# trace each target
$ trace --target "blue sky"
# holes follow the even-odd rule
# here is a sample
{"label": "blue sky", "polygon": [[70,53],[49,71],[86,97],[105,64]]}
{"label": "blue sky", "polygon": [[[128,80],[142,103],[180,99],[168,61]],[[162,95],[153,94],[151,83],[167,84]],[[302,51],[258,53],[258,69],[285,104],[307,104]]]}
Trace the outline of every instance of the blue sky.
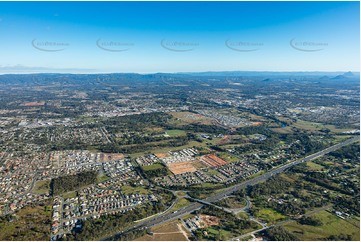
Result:
{"label": "blue sky", "polygon": [[0,73],[15,72],[134,72],[140,73],[198,71],[225,71],[229,70],[256,71],[359,71],[360,59],[360,27],[359,2],[0,2]]}

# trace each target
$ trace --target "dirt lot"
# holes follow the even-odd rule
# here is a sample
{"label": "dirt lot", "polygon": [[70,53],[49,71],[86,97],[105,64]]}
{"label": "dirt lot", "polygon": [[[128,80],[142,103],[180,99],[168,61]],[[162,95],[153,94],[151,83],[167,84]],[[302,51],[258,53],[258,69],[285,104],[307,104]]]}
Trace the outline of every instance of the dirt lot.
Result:
{"label": "dirt lot", "polygon": [[169,223],[168,223],[152,228],[153,235],[145,235],[135,240],[138,241],[188,241],[188,238],[189,234],[187,233],[185,228],[181,225],[176,222],[178,221],[174,221]]}
{"label": "dirt lot", "polygon": [[223,145],[230,142],[231,139],[229,135],[225,135],[220,141],[219,140],[217,144],[222,145]]}
{"label": "dirt lot", "polygon": [[21,106],[33,107],[44,106],[45,104],[45,102],[44,101],[40,101],[38,102],[29,102],[21,104]]}
{"label": "dirt lot", "polygon": [[165,153],[157,153],[154,155],[158,158],[164,158],[169,156],[169,154]]}
{"label": "dirt lot", "polygon": [[100,156],[100,160],[101,162],[108,161],[120,160],[124,158],[124,155],[123,154],[113,153],[101,153]]}
{"label": "dirt lot", "polygon": [[216,167],[221,166],[225,164],[227,164],[227,162],[217,156],[213,154],[209,154],[209,155],[202,156],[199,160],[207,166],[210,167]]}
{"label": "dirt lot", "polygon": [[207,228],[207,227],[215,225],[219,225],[220,219],[218,217],[207,215],[200,215],[201,223],[204,226],[201,226]]}
{"label": "dirt lot", "polygon": [[193,166],[193,162],[191,161],[187,161],[185,162],[181,162],[171,163],[167,165],[169,169],[172,173],[176,175],[176,174],[180,174],[188,172],[195,172],[196,170],[197,169]]}

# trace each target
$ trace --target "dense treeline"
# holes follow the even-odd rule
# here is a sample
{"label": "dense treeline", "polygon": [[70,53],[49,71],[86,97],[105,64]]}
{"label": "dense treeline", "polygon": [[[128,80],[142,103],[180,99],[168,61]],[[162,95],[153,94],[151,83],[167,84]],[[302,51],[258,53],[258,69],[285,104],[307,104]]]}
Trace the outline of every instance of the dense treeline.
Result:
{"label": "dense treeline", "polygon": [[221,127],[216,125],[195,124],[194,124],[191,124],[187,125],[178,127],[174,127],[176,128],[189,131],[206,133],[215,134],[224,134],[228,132],[227,129]]}
{"label": "dense treeline", "polygon": [[350,235],[341,234],[339,235],[332,235],[324,239],[324,240],[331,241],[352,241],[352,236]]}
{"label": "dense treeline", "polygon": [[169,140],[163,142],[149,143],[142,144],[126,145],[120,145],[116,143],[111,143],[104,145],[99,148],[101,152],[110,153],[134,153],[141,152],[149,150],[154,149],[165,147],[175,147],[182,146],[187,144],[189,140],[187,136],[179,136],[181,137],[176,137]]}
{"label": "dense treeline", "polygon": [[323,149],[324,145],[320,142],[313,140],[306,134],[298,132],[295,132],[291,134],[283,134],[272,131],[268,127],[264,126],[252,126],[239,128],[234,132],[239,135],[245,135],[260,134],[264,135],[268,138],[260,142],[255,140],[251,146],[243,146],[235,147],[235,150],[240,153],[247,152],[257,149],[265,151],[269,151],[273,150],[275,145],[282,141],[288,144],[294,143],[289,147],[289,154],[307,154]]}
{"label": "dense treeline", "polygon": [[261,134],[268,136],[272,136],[278,133],[276,133],[272,131],[268,128],[266,126],[260,125],[262,126],[248,126],[240,128],[237,128],[235,133],[239,135],[250,135],[258,133]]}
{"label": "dense treeline", "polygon": [[97,172],[95,171],[85,171],[74,175],[70,175],[54,178],[51,181],[50,185],[52,194],[54,195],[58,195],[63,193],[66,192],[72,191],[84,186],[95,183],[97,178]]}
{"label": "dense treeline", "polygon": [[322,225],[322,222],[318,219],[317,218],[302,216],[304,217],[302,217],[298,220],[298,224],[299,223],[303,225],[320,226]]}
{"label": "dense treeline", "polygon": [[[166,207],[160,202],[154,202],[145,204],[123,214],[108,215],[102,216],[97,219],[88,219],[83,222],[83,227],[82,231],[78,233],[74,232],[65,239],[69,240],[81,240],[81,241],[101,239],[105,237],[116,233],[132,225],[134,221],[139,220],[157,213],[163,211]],[[121,239],[122,235],[115,235],[107,240],[116,240]],[[129,239],[135,239],[131,236],[129,235]],[[135,234],[132,235],[135,236]]]}
{"label": "dense treeline", "polygon": [[168,174],[168,170],[163,164],[159,163],[162,167],[157,169],[149,170],[141,169],[143,170],[143,174],[148,178],[160,177],[165,176]]}
{"label": "dense treeline", "polygon": [[267,229],[264,233],[264,235],[268,237],[269,240],[274,241],[295,241],[299,240],[298,238],[283,228],[279,226],[275,227],[274,227]]}
{"label": "dense treeline", "polygon": [[351,214],[354,214],[358,216],[360,215],[360,200],[358,195],[358,198],[352,197],[351,198],[347,197],[338,197],[337,202],[334,206],[335,209],[338,210],[345,211]]}
{"label": "dense treeline", "polygon": [[329,153],[329,155],[333,156],[337,158],[344,159],[357,160],[355,161],[359,162],[360,152],[360,146],[357,142],[357,144],[353,144],[351,145],[345,146],[340,149]]}
{"label": "dense treeline", "polygon": [[[303,195],[299,190],[304,189],[315,192],[315,186],[311,183],[306,183],[302,180],[292,183],[278,175],[270,179],[266,182],[258,184],[247,188],[247,194],[254,199],[255,206],[250,209],[250,212],[255,215],[262,207],[270,208],[286,216],[296,216],[304,214],[306,211],[306,209],[325,206],[329,201],[326,197],[320,196],[314,199],[310,199],[309,195]],[[277,203],[279,202],[268,202],[267,200],[270,196],[279,197],[280,194],[290,194],[286,195],[297,199],[302,202],[295,203],[289,202]]]}
{"label": "dense treeline", "polygon": [[154,126],[161,127],[165,126],[167,122],[172,116],[165,113],[156,112],[152,113],[148,113],[132,115],[113,117],[102,121],[102,125],[106,127],[109,132],[115,133],[130,129],[133,130],[142,130],[146,127],[150,127]]}
{"label": "dense treeline", "polygon": [[348,195],[353,195],[353,193],[351,192],[331,184],[330,185],[329,179],[328,179],[324,177],[323,178],[324,174],[318,173],[309,173],[303,178],[307,181],[314,183],[318,185],[326,188],[332,190]]}
{"label": "dense treeline", "polygon": [[292,184],[288,181],[279,176],[275,176],[277,177],[273,177],[266,182],[257,184],[253,186],[249,186],[248,189],[248,195],[255,198],[264,195],[264,196],[269,195],[282,193],[288,191]]}
{"label": "dense treeline", "polygon": [[[223,210],[216,208],[212,206],[205,206],[200,210],[195,213],[202,214],[207,214],[213,216],[215,216],[221,219],[221,223],[217,226],[213,226],[211,227],[217,230],[218,230],[222,229],[230,232],[234,234],[241,234],[243,230],[253,229],[257,229],[258,225],[255,223],[251,221],[238,218],[232,214],[228,213]],[[197,229],[194,233],[198,241],[199,240],[209,239],[214,240],[224,240],[227,238],[224,238],[222,234],[218,234],[215,238],[209,238],[206,236],[204,234],[205,229]]]}
{"label": "dense treeline", "polygon": [[114,236],[108,239],[105,240],[107,241],[131,241],[136,239],[147,234],[147,230],[143,229],[138,229],[136,230],[132,230],[130,231],[117,236]]}

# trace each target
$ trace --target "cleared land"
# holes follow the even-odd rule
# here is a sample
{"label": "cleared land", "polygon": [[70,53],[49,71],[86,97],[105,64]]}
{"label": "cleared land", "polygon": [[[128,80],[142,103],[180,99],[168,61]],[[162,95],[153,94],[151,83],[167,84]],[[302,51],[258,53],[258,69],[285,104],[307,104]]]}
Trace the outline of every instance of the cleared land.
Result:
{"label": "cleared land", "polygon": [[45,102],[43,101],[37,101],[35,102],[27,102],[20,105],[22,106],[33,107],[44,106],[45,104]]}
{"label": "cleared land", "polygon": [[115,153],[101,153],[100,156],[100,160],[101,162],[108,161],[120,160],[124,159],[124,155],[123,154]]}
{"label": "cleared land", "polygon": [[222,159],[229,162],[236,162],[240,160],[239,158],[227,152],[218,152],[217,155]]}
{"label": "cleared land", "polygon": [[200,161],[204,164],[209,167],[216,167],[221,166],[225,164],[227,164],[227,162],[213,154],[209,154],[209,155],[202,156],[200,159]]}
{"label": "cleared land", "polygon": [[175,175],[184,173],[189,172],[195,172],[197,169],[193,166],[193,162],[191,161],[187,161],[185,162],[181,162],[171,163],[167,165],[170,171]]}
{"label": "cleared land", "polygon": [[37,181],[35,184],[34,189],[33,187],[32,192],[38,194],[42,194],[49,193],[50,191],[50,181],[52,180],[40,180],[42,181]]}
{"label": "cleared land", "polygon": [[149,193],[149,192],[146,188],[139,186],[135,187],[127,185],[123,185],[125,186],[122,186],[122,193],[124,193],[126,195],[136,194],[136,193],[144,195],[148,195]]}
{"label": "cleared land", "polygon": [[220,219],[218,217],[214,216],[206,215],[202,214],[199,216],[201,221],[201,226],[206,228],[211,226],[215,226],[219,225],[220,221]]}
{"label": "cleared land", "polygon": [[156,226],[150,230],[153,232],[153,235],[145,235],[135,240],[138,241],[187,241],[189,235],[183,227],[183,226],[178,224],[177,220],[173,220],[175,221],[158,226]]}
{"label": "cleared land", "polygon": [[160,169],[164,167],[162,164],[157,163],[150,165],[142,166],[142,169],[145,171],[155,170]]}
{"label": "cleared land", "polygon": [[167,153],[156,153],[155,156],[159,158],[164,158],[169,157],[169,154]]}

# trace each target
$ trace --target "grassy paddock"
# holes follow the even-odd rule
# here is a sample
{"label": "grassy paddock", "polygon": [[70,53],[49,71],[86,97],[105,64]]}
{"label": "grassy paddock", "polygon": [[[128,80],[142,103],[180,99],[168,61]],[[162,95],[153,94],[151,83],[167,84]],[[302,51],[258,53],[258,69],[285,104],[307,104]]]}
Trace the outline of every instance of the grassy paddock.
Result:
{"label": "grassy paddock", "polygon": [[284,228],[295,235],[302,240],[323,240],[328,237],[332,235],[348,234],[352,236],[352,240],[359,241],[360,239],[360,230],[359,226],[354,226],[359,224],[359,220],[352,218],[346,219],[344,220],[329,212],[325,211],[322,211],[311,216],[321,221],[323,225],[319,226],[302,225],[296,222],[297,221],[292,221],[283,226]]}
{"label": "grassy paddock", "polygon": [[265,208],[260,210],[256,213],[256,217],[265,221],[269,223],[275,223],[275,222],[283,219],[286,218],[285,216],[279,213],[272,209]]}
{"label": "grassy paddock", "polygon": [[50,181],[52,180],[40,180],[42,181],[37,181],[35,184],[34,189],[33,187],[32,192],[38,194],[42,194],[50,192]]}

